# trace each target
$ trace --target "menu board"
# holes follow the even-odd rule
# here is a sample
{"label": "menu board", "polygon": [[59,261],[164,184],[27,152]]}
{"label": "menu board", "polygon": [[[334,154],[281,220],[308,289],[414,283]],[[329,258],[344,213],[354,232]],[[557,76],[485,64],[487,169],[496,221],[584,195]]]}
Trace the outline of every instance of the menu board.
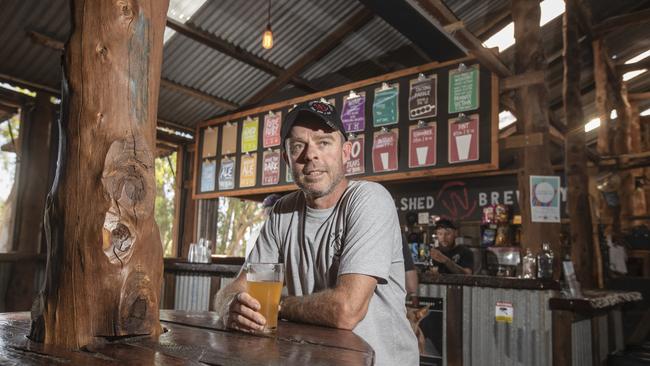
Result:
{"label": "menu board", "polygon": [[280,132],[283,118],[298,103],[317,100],[333,104],[340,115],[349,144],[349,158],[344,165],[345,175],[353,179],[369,179],[383,182],[402,181],[420,177],[437,176],[498,169],[498,86],[496,76],[469,57],[454,62],[434,63],[405,70],[291,100],[236,113],[204,123],[197,129],[198,143],[194,197],[199,198],[212,198],[222,195],[243,196],[285,191],[296,189],[290,168],[284,160]]}

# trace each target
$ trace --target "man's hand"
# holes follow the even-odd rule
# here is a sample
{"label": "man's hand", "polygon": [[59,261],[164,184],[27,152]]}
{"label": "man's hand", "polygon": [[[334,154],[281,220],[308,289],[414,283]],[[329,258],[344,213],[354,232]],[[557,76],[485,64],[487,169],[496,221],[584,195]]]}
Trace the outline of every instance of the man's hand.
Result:
{"label": "man's hand", "polygon": [[436,262],[447,265],[450,260],[450,259],[437,249],[433,248],[430,249],[430,254],[431,258],[435,260]]}
{"label": "man's hand", "polygon": [[259,302],[249,294],[245,292],[240,292],[234,295],[228,307],[228,313],[224,315],[224,322],[227,328],[235,329],[246,332],[256,332],[264,330],[264,325],[266,324],[266,320],[264,316],[258,312],[261,306]]}

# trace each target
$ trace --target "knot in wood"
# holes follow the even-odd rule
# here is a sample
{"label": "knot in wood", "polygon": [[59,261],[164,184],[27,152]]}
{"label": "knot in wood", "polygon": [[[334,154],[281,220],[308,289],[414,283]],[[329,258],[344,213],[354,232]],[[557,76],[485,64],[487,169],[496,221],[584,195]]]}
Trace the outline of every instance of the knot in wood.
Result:
{"label": "knot in wood", "polygon": [[118,8],[120,12],[120,16],[129,21],[133,19],[135,11],[135,9],[133,9],[133,5],[130,1],[124,0],[118,0],[116,3]]}

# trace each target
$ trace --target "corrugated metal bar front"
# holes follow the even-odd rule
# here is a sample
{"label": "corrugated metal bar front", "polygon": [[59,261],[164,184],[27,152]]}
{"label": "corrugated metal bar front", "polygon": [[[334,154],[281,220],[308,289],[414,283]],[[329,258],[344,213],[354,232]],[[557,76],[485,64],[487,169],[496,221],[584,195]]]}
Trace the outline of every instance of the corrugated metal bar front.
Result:
{"label": "corrugated metal bar front", "polygon": [[[548,305],[549,298],[555,295],[554,291],[536,290],[526,290],[502,288],[490,288],[467,286],[463,287],[463,365],[470,366],[499,365],[536,366],[550,366],[552,362],[552,317]],[[512,323],[502,322],[496,322],[495,317],[496,302],[507,302],[512,304],[513,310],[513,316]]]}
{"label": "corrugated metal bar front", "polygon": [[[418,296],[420,297],[441,298],[443,301],[443,308],[442,315],[443,313],[442,324],[442,334],[447,334],[447,313],[446,309],[447,299],[447,285],[427,284],[420,284]],[[442,350],[442,354],[443,366],[447,366],[447,337],[443,337]]]}
{"label": "corrugated metal bar front", "polygon": [[176,275],[176,283],[174,309],[176,310],[199,311],[208,311],[210,302],[210,285],[212,276],[205,274],[199,274],[186,272],[182,272]]}
{"label": "corrugated metal bar front", "polygon": [[592,348],[591,341],[584,341],[587,340],[591,340],[591,319],[586,319],[572,323],[571,341],[572,349],[572,366],[588,366],[593,365]]}

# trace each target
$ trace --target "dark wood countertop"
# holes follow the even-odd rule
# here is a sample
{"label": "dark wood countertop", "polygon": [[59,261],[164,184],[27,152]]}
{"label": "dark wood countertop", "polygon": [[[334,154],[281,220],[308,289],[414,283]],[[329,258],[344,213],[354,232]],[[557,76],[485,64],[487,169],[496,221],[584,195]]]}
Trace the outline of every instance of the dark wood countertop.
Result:
{"label": "dark wood countertop", "polygon": [[163,310],[160,315],[162,325],[167,331],[157,337],[145,336],[128,337],[110,340],[75,351],[33,342],[26,338],[30,327],[30,316],[28,312],[14,313],[0,313],[0,363],[12,365],[44,365],[55,364],[78,365],[292,365],[372,365],[374,361],[374,351],[364,340],[350,331],[280,321],[276,337],[262,337],[221,329],[216,314],[208,312],[191,312]]}
{"label": "dark wood countertop", "polygon": [[232,259],[228,258],[224,260],[217,258],[213,259],[213,263],[194,263],[186,262],[181,259],[165,259],[164,264],[164,268],[165,272],[170,272],[174,273],[179,272],[189,272],[213,275],[213,276],[234,277],[238,274],[242,264],[243,264],[243,258],[239,264],[240,259],[236,258]]}
{"label": "dark wood countertop", "polygon": [[641,301],[642,297],[641,293],[633,291],[630,292],[593,290],[590,291],[586,290],[583,298],[551,298],[549,301],[549,306],[551,310],[565,310],[585,314],[591,314],[605,312],[620,305],[631,302]]}
{"label": "dark wood countertop", "polygon": [[475,275],[434,274],[429,272],[419,274],[420,284],[433,284],[444,285],[467,286],[502,288],[537,290],[560,290],[560,286],[559,281],[535,279],[525,279],[513,277],[503,277]]}

